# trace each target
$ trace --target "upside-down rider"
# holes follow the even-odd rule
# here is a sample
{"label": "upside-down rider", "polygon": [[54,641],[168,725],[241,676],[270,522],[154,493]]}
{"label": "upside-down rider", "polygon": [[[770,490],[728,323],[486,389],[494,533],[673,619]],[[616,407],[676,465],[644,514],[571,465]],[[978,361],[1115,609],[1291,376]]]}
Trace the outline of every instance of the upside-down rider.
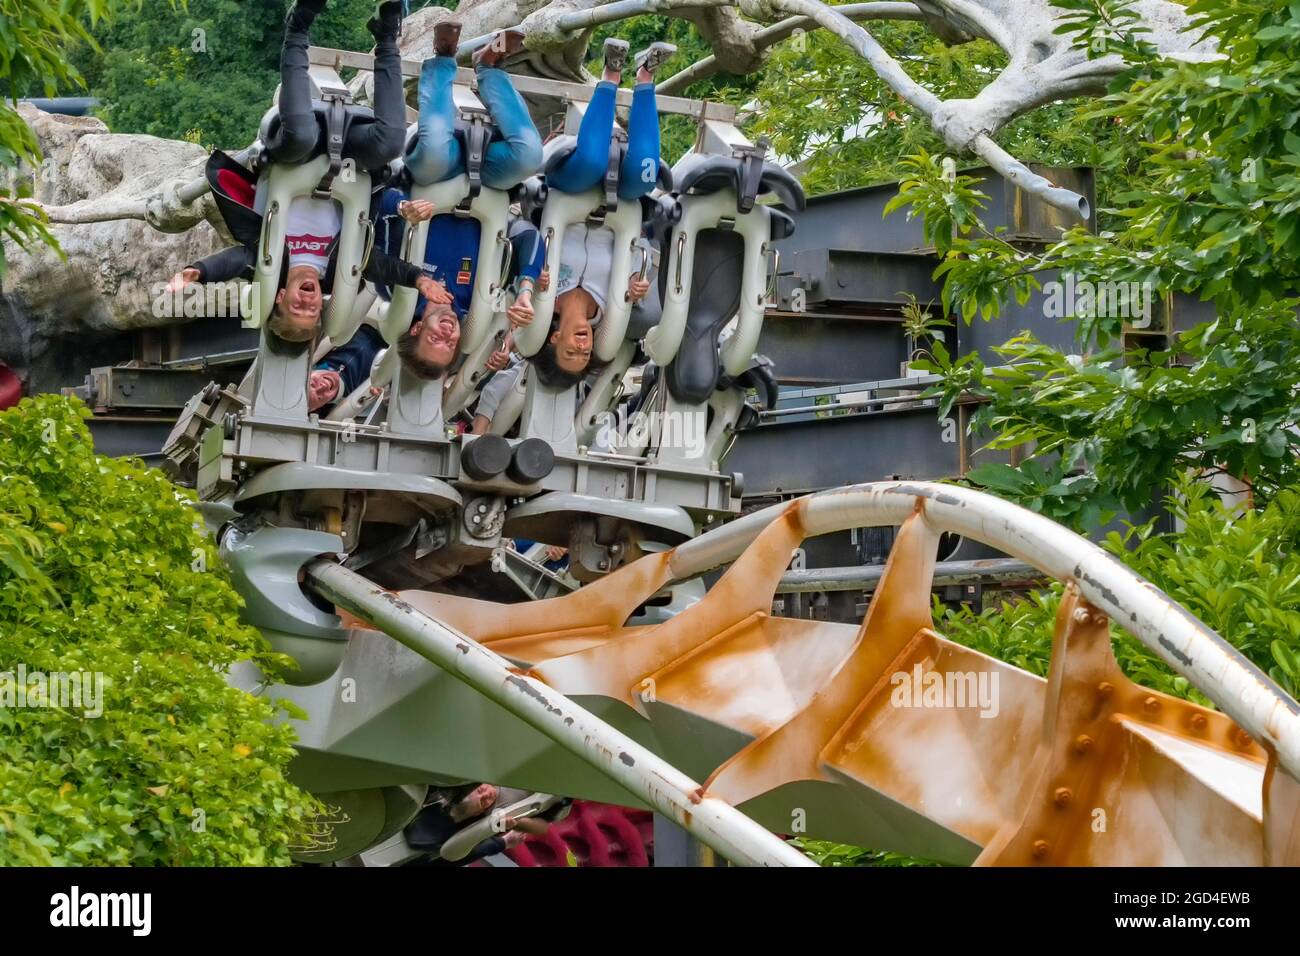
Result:
{"label": "upside-down rider", "polygon": [[[471,429],[474,434],[486,434],[505,395],[515,388],[530,365],[541,384],[554,388],[574,387],[591,373],[594,342],[593,326],[602,319],[612,278],[613,232],[606,227],[580,223],[568,227],[561,246],[556,304],[547,339],[527,363],[507,349],[493,353],[488,365],[496,374],[483,386]],[[606,174],[615,117],[616,96],[630,48],[626,41],[612,38],[605,40],[603,74],[580,125],[574,150],[547,174],[548,185],[565,193],[579,193],[598,185]],[[652,192],[659,180],[660,141],[654,82],[654,72],[677,51],[672,44],[656,42],[636,56],[637,79],[628,124],[628,149],[619,169],[618,197],[625,201],[637,201]],[[635,304],[650,291],[651,280],[635,274],[629,277],[628,299]]]}
{"label": "upside-down rider", "polygon": [[[404,225],[430,221],[422,274],[433,282],[433,292],[423,290],[410,340],[419,343],[426,379],[439,365],[444,370],[454,356],[444,358],[443,349],[432,342],[425,314],[428,304],[449,305],[462,320],[469,309],[477,270],[482,226],[477,219],[449,213],[435,215],[431,202],[411,199],[403,188],[385,189],[378,205],[377,248],[396,256],[404,237]],[[499,63],[523,50],[524,34],[504,29],[476,52],[473,60],[478,80],[478,94],[493,119],[498,135],[485,148],[480,176],[483,186],[507,192],[540,169],[542,154],[541,140],[524,103]],[[447,20],[434,27],[435,55],[425,60],[420,77],[418,134],[405,158],[402,178],[419,187],[445,181],[466,172],[466,145],[455,127],[457,110],[452,95],[461,23]],[[378,329],[363,324],[349,344],[327,356],[313,371],[309,407],[315,410],[348,394],[367,378],[371,362],[384,345]],[[531,295],[543,266],[543,252],[536,228],[525,220],[515,220],[509,225],[514,300],[505,313],[515,328],[532,321]],[[383,299],[391,298],[390,289],[381,282],[376,290]]]}
{"label": "upside-down rider", "polygon": [[[294,198],[287,213],[287,249],[268,330],[286,341],[311,341],[319,332],[324,295],[331,290],[336,270],[342,221],[338,202],[309,196]],[[342,157],[366,172],[381,169],[401,154],[405,137],[405,107],[398,45],[404,5],[400,0],[386,0],[366,26],[375,38],[374,112],[350,106],[346,114]],[[193,282],[213,282],[254,278],[266,199],[265,180],[220,151],[213,151],[205,171],[221,215],[238,245],[194,262],[173,277],[167,291],[173,292]],[[297,165],[311,161],[325,151],[326,131],[312,104],[308,56],[310,28],[329,0],[297,0],[287,15],[282,57],[278,120],[265,139],[265,156],[269,164]],[[421,275],[418,269],[380,250],[374,250],[362,267],[365,281],[413,287],[434,293],[433,283]]]}
{"label": "upside-down rider", "polygon": [[[590,369],[594,338],[592,327],[601,320],[614,278],[611,274],[615,237],[608,227],[577,222],[567,228],[561,246],[555,312],[546,341],[531,361],[542,384],[561,388],[577,384]],[[567,193],[580,193],[599,185],[606,174],[613,132],[617,88],[622,77],[629,49],[627,41],[611,38],[604,42],[604,72],[580,125],[575,150],[546,175],[549,187]],[[617,192],[620,200],[637,201],[651,193],[659,182],[661,164],[659,123],[654,84],[655,71],[676,52],[676,46],[657,41],[635,56],[636,77],[628,123],[627,151],[620,165]],[[650,291],[650,279],[630,276],[628,299],[635,304]]]}

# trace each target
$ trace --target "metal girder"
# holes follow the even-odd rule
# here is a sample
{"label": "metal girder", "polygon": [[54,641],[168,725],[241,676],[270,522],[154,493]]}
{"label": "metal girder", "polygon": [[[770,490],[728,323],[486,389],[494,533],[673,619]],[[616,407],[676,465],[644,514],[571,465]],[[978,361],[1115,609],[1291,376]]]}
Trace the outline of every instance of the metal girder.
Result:
{"label": "metal girder", "polygon": [[182,409],[192,396],[211,381],[205,372],[151,367],[102,367],[92,369],[87,379],[86,402],[99,412],[121,411]]}
{"label": "metal girder", "polygon": [[[870,590],[880,582],[884,572],[884,565],[815,568],[788,571],[778,583],[776,593],[805,593],[825,591]],[[995,580],[1023,580],[1041,577],[1033,568],[1021,561],[994,558],[963,561],[940,562],[936,567],[931,584],[943,585]]]}
{"label": "metal girder", "polygon": [[[584,709],[575,724],[594,741],[614,729],[706,784],[696,795],[728,802],[771,830],[850,842],[955,863],[1077,864],[1300,863],[1300,705],[1192,616],[1102,550],[1045,518],[990,496],[961,487],[896,482],[837,489],[757,511],[667,552],[652,554],[565,597],[510,606],[427,592],[381,593],[370,585],[341,592],[333,582],[355,580],[324,562],[310,566],[325,595],[419,650],[393,656],[391,644],[355,631],[337,675],[313,688],[281,688],[314,716],[301,730],[304,771],[322,790],[416,782],[444,773],[596,799],[629,784],[617,749],[573,761],[574,747],[554,747],[574,698]],[[1067,583],[1047,681],[936,635],[929,611],[936,554],[943,532],[980,541]],[[773,618],[767,611],[793,553],[806,537],[880,525],[902,525],[862,626]],[[1142,688],[1122,675],[1110,654],[1110,620],[1122,625],[1216,704],[1219,712]],[[707,596],[659,623],[626,627],[635,610],[668,585],[731,564]],[[489,697],[463,684],[466,669],[488,668]],[[340,674],[356,682],[358,704],[338,705]],[[423,655],[448,671],[418,666]]]}
{"label": "metal girder", "polygon": [[[933,251],[924,240],[921,217],[908,218],[909,207],[900,208],[887,219],[883,217],[884,206],[899,193],[896,182],[835,192],[808,199],[805,211],[795,212],[797,228],[792,236],[775,244],[784,257],[799,250],[825,248],[871,252],[912,252]],[[1079,224],[1053,207],[1024,193],[987,167],[963,171],[978,178],[977,187],[990,198],[981,219],[991,231],[1003,230],[1004,239],[1043,243],[1059,241],[1063,229]],[[1086,197],[1095,209],[1092,170],[1087,167],[1060,167],[1030,166],[1033,170]],[[1095,217],[1086,225],[1095,231]]]}
{"label": "metal girder", "polygon": [[899,318],[895,316],[864,316],[817,313],[769,312],[766,316],[757,352],[779,360],[775,370],[782,383],[832,384],[874,381],[896,377],[902,362],[906,360],[906,348]]}
{"label": "metal girder", "polygon": [[379,627],[395,639],[472,687],[607,776],[733,861],[748,865],[812,866],[810,860],[725,803],[704,793],[698,784],[647,749],[529,675],[519,673],[506,660],[457,631],[426,616],[408,604],[344,568],[319,561],[306,569],[310,581],[327,597]]}
{"label": "metal girder", "polygon": [[156,465],[162,456],[161,450],[174,424],[173,419],[138,416],[96,416],[86,420],[97,454],[113,457],[140,457]]}
{"label": "metal girder", "polygon": [[957,404],[946,422],[938,418],[935,404],[928,401],[909,407],[895,405],[876,411],[834,415],[828,406],[826,418],[799,422],[772,421],[741,432],[725,463],[727,468],[745,476],[745,496],[808,493],[861,480],[882,480],[904,476],[927,480],[960,476],[975,462],[1007,460],[1007,452],[992,450],[971,451],[979,442],[966,433],[970,405]]}

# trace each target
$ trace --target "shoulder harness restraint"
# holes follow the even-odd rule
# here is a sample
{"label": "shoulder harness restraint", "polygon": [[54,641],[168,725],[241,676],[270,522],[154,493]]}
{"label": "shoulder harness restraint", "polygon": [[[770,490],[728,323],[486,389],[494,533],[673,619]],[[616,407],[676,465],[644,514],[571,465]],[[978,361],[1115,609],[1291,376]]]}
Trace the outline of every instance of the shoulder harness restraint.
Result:
{"label": "shoulder harness restraint", "polygon": [[735,147],[732,154],[739,162],[737,189],[737,208],[739,213],[747,213],[753,209],[761,184],[765,159],[770,145],[766,137],[761,137],[755,145]]}
{"label": "shoulder harness restraint", "polygon": [[627,132],[616,124],[612,133],[607,166],[602,182],[604,197],[601,206],[594,210],[587,220],[588,225],[599,226],[604,224],[607,214],[617,209],[619,204],[618,190],[620,181],[620,170],[628,149]]}
{"label": "shoulder harness restraint", "polygon": [[469,182],[469,189],[467,195],[457,206],[454,211],[458,215],[468,215],[471,204],[479,196],[482,186],[482,171],[486,150],[492,135],[492,129],[489,125],[487,111],[476,109],[463,109],[462,114],[466,121],[463,132],[464,136],[465,160],[466,172]]}
{"label": "shoulder harness restraint", "polygon": [[343,166],[343,151],[347,129],[348,107],[351,102],[350,96],[333,92],[327,92],[324,97],[326,108],[326,150],[329,160],[329,168],[313,191],[313,198],[330,199],[332,186]]}

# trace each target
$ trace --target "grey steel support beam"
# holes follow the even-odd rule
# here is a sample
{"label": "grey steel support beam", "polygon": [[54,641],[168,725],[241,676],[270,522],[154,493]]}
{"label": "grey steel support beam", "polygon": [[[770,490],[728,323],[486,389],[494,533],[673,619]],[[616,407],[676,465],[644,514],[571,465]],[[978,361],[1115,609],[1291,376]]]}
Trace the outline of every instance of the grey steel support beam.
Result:
{"label": "grey steel support beam", "polygon": [[927,402],[916,407],[891,406],[880,412],[852,412],[799,422],[774,421],[743,431],[723,464],[726,470],[743,474],[745,497],[800,494],[865,480],[886,480],[902,477],[931,480],[958,477],[976,463],[1007,460],[1007,452],[982,449],[983,439],[965,434],[971,406],[957,404],[944,421],[939,419],[935,406]]}
{"label": "grey steel support beam", "polygon": [[[781,578],[776,593],[807,593],[841,591],[872,590],[878,583],[883,575],[885,564],[849,567],[815,568],[789,571]],[[985,581],[1000,581],[1043,578],[1042,574],[1024,562],[1011,559],[980,559],[978,560],[941,562],[936,564],[932,583],[937,586]]]}

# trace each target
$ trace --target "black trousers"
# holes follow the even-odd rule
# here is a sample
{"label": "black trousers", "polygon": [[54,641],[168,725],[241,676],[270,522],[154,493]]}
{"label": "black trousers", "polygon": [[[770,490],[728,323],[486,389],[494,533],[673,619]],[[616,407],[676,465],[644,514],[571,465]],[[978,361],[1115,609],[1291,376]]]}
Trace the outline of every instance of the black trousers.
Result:
{"label": "black trousers", "polygon": [[[351,117],[342,155],[354,161],[359,169],[366,171],[378,169],[400,156],[404,152],[406,134],[405,105],[399,51],[395,35],[379,40],[375,53],[373,118],[368,115]],[[291,20],[287,26],[282,53],[278,127],[272,131],[266,145],[268,158],[275,163],[298,164],[307,162],[324,152],[324,133],[312,106],[308,56],[310,41],[308,31]]]}

